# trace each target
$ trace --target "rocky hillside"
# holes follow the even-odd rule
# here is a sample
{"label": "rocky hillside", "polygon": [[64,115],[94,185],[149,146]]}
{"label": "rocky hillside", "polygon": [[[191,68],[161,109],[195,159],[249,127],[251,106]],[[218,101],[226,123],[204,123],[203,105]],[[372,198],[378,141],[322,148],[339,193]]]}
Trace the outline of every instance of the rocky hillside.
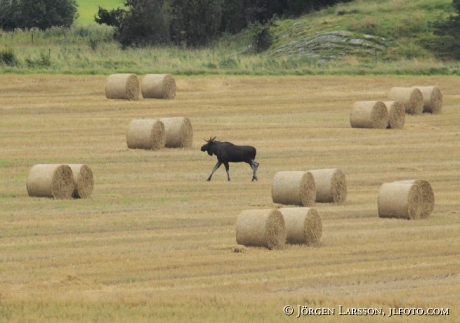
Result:
{"label": "rocky hillside", "polygon": [[430,22],[445,18],[454,13],[451,0],[416,0],[408,1],[390,0],[377,2],[370,0],[357,0],[350,3],[342,4],[292,20],[279,20],[271,30],[274,36],[274,43],[264,54],[275,57],[285,57],[301,55],[318,58],[325,61],[350,56],[371,60],[380,59],[394,59],[422,57],[427,58],[433,54],[426,50],[424,45],[433,36]]}

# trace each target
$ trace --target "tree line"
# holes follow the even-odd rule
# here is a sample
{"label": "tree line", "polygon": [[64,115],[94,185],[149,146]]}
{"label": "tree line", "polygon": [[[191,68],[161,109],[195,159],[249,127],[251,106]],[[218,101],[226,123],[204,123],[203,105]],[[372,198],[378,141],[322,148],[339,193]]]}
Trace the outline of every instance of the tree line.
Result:
{"label": "tree line", "polygon": [[54,27],[70,27],[78,16],[77,9],[78,3],[74,0],[0,0],[0,28],[7,31],[17,29],[15,28],[26,29],[37,28],[41,30],[45,30]]}
{"label": "tree line", "polygon": [[[114,27],[115,37],[123,47],[165,44],[172,44],[190,47],[206,46],[214,39],[223,33],[235,34],[250,26],[266,26],[274,16],[281,17],[294,17],[342,2],[348,2],[352,0],[125,0],[125,9],[118,8],[111,11],[100,7],[95,17],[96,22]],[[262,36],[267,31],[263,28],[253,29]]]}

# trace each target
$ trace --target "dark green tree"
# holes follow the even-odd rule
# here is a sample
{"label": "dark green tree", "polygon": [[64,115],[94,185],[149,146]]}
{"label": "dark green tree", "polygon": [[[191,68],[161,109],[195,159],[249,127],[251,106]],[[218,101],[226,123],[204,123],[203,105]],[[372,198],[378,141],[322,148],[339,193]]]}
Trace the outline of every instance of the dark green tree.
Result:
{"label": "dark green tree", "polygon": [[443,21],[431,22],[430,24],[434,29],[434,34],[437,36],[429,41],[426,46],[430,49],[435,52],[438,57],[448,59],[453,59],[460,60],[460,0],[453,0],[452,4],[456,12],[456,14]]}
{"label": "dark green tree", "polygon": [[19,12],[18,25],[22,28],[37,28],[44,30],[57,26],[60,27],[70,27],[75,19],[78,17],[77,8],[78,5],[76,0],[19,0]]}
{"label": "dark green tree", "polygon": [[44,30],[55,26],[62,27],[70,27],[75,19],[78,17],[76,0],[1,0],[0,5],[0,19],[1,27],[6,30],[10,30],[16,28],[26,29],[29,28],[37,28]]}
{"label": "dark green tree", "polygon": [[19,14],[19,7],[18,0],[0,0],[0,28],[4,30],[12,30],[18,27],[17,23]]}
{"label": "dark green tree", "polygon": [[175,44],[194,47],[207,46],[217,35],[221,24],[222,12],[222,8],[223,0],[170,0],[169,6],[170,31],[172,40]]}
{"label": "dark green tree", "polygon": [[119,25],[115,27],[115,37],[123,48],[132,47],[140,47],[144,46],[169,43],[169,26],[166,15],[163,9],[165,2],[164,0],[128,0],[124,3],[128,10],[123,14]]}
{"label": "dark green tree", "polygon": [[109,10],[99,7],[97,14],[93,17],[95,18],[95,22],[99,24],[105,24],[109,26],[116,27],[120,27],[126,12],[125,10],[118,7],[117,9]]}

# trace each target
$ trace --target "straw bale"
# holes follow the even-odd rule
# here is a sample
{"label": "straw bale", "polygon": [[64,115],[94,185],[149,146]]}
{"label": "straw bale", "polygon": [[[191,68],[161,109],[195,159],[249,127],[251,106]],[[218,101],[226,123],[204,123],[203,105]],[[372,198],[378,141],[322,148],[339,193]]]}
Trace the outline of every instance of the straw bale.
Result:
{"label": "straw bale", "polygon": [[347,192],[347,187],[345,174],[339,169],[335,168],[333,169],[326,169],[310,170],[311,174],[313,175],[315,184],[316,192],[316,202],[331,203],[343,204],[346,200]]}
{"label": "straw bale", "polygon": [[434,208],[435,203],[435,199],[433,190],[429,182],[425,180],[405,180],[401,181],[397,181],[397,182],[402,183],[415,184],[420,186],[422,195],[421,210],[420,218],[424,219],[425,218],[429,217],[429,216],[432,212]]}
{"label": "straw bale", "polygon": [[285,223],[282,214],[276,209],[256,209],[254,210],[246,210],[241,212],[237,219],[236,230],[236,240],[237,244],[247,246],[258,246],[265,247],[269,249],[280,249],[284,247],[286,239]]}
{"label": "straw bale", "polygon": [[90,198],[94,185],[93,174],[91,170],[87,165],[83,164],[69,164],[69,166],[72,170],[75,186],[72,196],[75,198]]}
{"label": "straw bale", "polygon": [[176,84],[174,79],[171,75],[167,74],[148,74],[143,78],[141,86],[142,96],[145,98],[170,99],[174,99],[176,95]]}
{"label": "straw bale", "polygon": [[129,125],[126,139],[128,148],[133,149],[140,149],[157,150],[165,147],[166,135],[165,131],[165,127],[162,121],[153,119],[133,119]]}
{"label": "straw bale", "polygon": [[423,98],[424,103],[423,108],[423,112],[428,112],[434,114],[440,114],[442,111],[442,94],[439,88],[435,86],[417,86],[413,87],[416,88],[421,91]]}
{"label": "straw bale", "polygon": [[183,117],[176,117],[172,118],[163,118],[159,120],[164,123],[165,131],[166,136],[165,147],[170,148],[191,148],[193,141],[193,131],[191,123],[189,118]]}
{"label": "straw bale", "polygon": [[424,102],[423,101],[423,96],[420,90],[414,88],[396,87],[392,87],[389,93],[389,101],[393,101],[400,102],[404,106],[406,114],[418,115],[422,114]]}
{"label": "straw bale", "polygon": [[383,217],[400,218],[412,220],[420,218],[421,210],[422,194],[420,186],[414,183],[402,183],[394,182],[392,183],[385,183],[381,185],[378,198],[378,209],[379,217]]}
{"label": "straw bale", "polygon": [[388,113],[388,128],[395,129],[401,129],[404,127],[405,121],[405,109],[403,105],[399,102],[393,101],[385,101],[384,103],[387,109]]}
{"label": "straw bale", "polygon": [[285,222],[286,236],[286,243],[293,244],[299,244],[314,245],[320,242],[322,234],[322,220],[316,209],[304,207],[298,207],[296,208],[282,208],[278,209],[283,216]]}
{"label": "straw bale", "polygon": [[113,74],[108,77],[105,88],[106,97],[109,99],[139,100],[139,83],[138,79],[136,75],[127,73],[128,74]]}
{"label": "straw bale", "polygon": [[68,165],[54,164],[38,164],[33,166],[29,172],[26,184],[27,191],[29,196],[38,197],[48,197],[58,199],[70,199],[74,190],[75,185],[72,170]]}
{"label": "straw bale", "polygon": [[385,129],[388,125],[388,112],[383,102],[377,101],[360,101],[354,103],[350,116],[350,123],[352,128],[368,128]]}
{"label": "straw bale", "polygon": [[272,199],[274,203],[288,205],[313,206],[316,198],[316,188],[314,178],[311,172],[303,171],[282,171],[275,174],[272,186]]}

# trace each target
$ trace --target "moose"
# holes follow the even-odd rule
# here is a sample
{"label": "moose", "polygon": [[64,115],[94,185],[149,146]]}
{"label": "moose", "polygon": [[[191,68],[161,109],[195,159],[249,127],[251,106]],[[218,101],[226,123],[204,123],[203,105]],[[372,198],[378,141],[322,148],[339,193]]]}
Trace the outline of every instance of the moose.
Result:
{"label": "moose", "polygon": [[229,168],[229,162],[245,162],[249,164],[253,171],[252,181],[258,180],[256,174],[259,164],[259,163],[254,161],[256,154],[256,149],[252,146],[241,146],[235,145],[229,142],[223,142],[216,140],[215,141],[216,137],[208,139],[210,140],[205,140],[207,143],[200,148],[202,152],[206,151],[210,156],[216,155],[218,161],[207,180],[207,181],[211,181],[211,178],[215,171],[216,171],[223,163],[226,169],[228,182],[230,181]]}

